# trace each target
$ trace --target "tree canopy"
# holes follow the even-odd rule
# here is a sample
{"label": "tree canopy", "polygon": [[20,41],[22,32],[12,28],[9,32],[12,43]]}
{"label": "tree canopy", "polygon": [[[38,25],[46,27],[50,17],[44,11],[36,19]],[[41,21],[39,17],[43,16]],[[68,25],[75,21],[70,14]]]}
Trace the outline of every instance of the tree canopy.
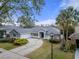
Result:
{"label": "tree canopy", "polygon": [[34,13],[39,13],[42,8],[42,7],[44,4],[44,0],[0,0],[0,22],[4,22],[3,19],[8,18],[11,20],[11,17],[17,13],[18,13],[18,10],[20,12],[24,15],[28,16],[33,17]]}
{"label": "tree canopy", "polygon": [[24,15],[20,17],[19,17],[17,22],[20,23],[21,28],[22,27],[30,27],[28,28],[33,27],[35,26],[34,18],[33,20],[31,17],[28,17]]}
{"label": "tree canopy", "polygon": [[67,25],[67,23],[71,25],[76,25],[76,24],[79,20],[79,11],[78,11],[72,7],[71,6],[67,8],[60,11],[60,14],[57,16],[56,20],[56,24],[63,27],[63,26]]}
{"label": "tree canopy", "polygon": [[78,11],[72,7],[71,6],[67,8],[62,10],[61,11],[60,13],[56,19],[56,24],[60,26],[63,31],[67,32],[69,27],[70,26],[74,26],[78,23],[79,19],[79,11]]}
{"label": "tree canopy", "polygon": [[[65,49],[67,46],[66,45],[68,38],[69,35],[73,33],[74,30],[74,26],[78,24],[79,18],[79,11],[70,6],[70,7],[67,8],[62,10],[61,11],[57,18],[56,19],[56,24],[60,26],[60,27],[63,32],[64,39],[63,37],[64,40],[63,41],[62,48],[64,45]],[[71,29],[69,29],[70,27]],[[71,28],[71,27],[72,27],[73,28]]]}

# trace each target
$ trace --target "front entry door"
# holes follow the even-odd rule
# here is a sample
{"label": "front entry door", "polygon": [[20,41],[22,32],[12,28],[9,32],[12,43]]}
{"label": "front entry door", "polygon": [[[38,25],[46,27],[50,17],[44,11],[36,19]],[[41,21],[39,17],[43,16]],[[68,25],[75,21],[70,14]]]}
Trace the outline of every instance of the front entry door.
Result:
{"label": "front entry door", "polygon": [[44,32],[40,32],[40,38],[44,38]]}

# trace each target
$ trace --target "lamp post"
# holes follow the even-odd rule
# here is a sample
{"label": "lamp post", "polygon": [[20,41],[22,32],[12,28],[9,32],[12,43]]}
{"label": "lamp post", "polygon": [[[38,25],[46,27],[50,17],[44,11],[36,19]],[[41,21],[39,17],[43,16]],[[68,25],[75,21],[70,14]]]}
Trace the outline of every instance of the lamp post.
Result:
{"label": "lamp post", "polygon": [[53,34],[51,34],[50,37],[51,49],[51,59],[53,59],[53,43],[52,45],[53,38]]}

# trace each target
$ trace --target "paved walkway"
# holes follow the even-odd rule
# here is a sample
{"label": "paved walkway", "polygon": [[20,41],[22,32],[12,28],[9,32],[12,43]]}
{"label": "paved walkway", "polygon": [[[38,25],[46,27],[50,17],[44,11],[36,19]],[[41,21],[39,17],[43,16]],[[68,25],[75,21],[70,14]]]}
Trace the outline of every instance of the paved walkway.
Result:
{"label": "paved walkway", "polygon": [[40,39],[36,39],[30,38],[29,41],[29,43],[21,47],[16,48],[9,51],[16,53],[20,55],[24,55],[23,56],[30,53],[31,52],[40,47],[43,43],[44,42]]}
{"label": "paved walkway", "polygon": [[79,49],[76,49],[75,55],[75,59],[79,59]]}
{"label": "paved walkway", "polygon": [[[6,50],[2,49],[3,50],[5,51],[1,53],[0,54],[0,59],[30,59],[23,56],[16,54]],[[0,48],[0,50],[1,50],[1,49]]]}
{"label": "paved walkway", "polygon": [[30,53],[40,47],[43,43],[43,41],[39,39],[35,39],[31,38],[29,39],[29,43],[23,46],[17,48],[11,49],[13,50],[7,51],[5,52],[0,54],[0,59],[29,59],[24,57],[24,56]]}

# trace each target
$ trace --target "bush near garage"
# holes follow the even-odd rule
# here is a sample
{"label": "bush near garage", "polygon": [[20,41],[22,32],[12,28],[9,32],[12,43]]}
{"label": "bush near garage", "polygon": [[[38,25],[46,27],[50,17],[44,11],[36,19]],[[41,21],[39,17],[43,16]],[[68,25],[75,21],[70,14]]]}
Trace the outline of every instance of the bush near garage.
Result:
{"label": "bush near garage", "polygon": [[65,41],[67,42],[61,44],[60,49],[64,51],[65,52],[69,52],[67,51],[74,52],[76,48],[76,45],[69,40]]}
{"label": "bush near garage", "polygon": [[75,44],[71,44],[70,46],[70,50],[71,52],[75,51],[76,47],[76,45]]}
{"label": "bush near garage", "polygon": [[23,38],[19,38],[15,40],[14,43],[16,45],[23,45],[29,42],[28,41],[28,40]]}

